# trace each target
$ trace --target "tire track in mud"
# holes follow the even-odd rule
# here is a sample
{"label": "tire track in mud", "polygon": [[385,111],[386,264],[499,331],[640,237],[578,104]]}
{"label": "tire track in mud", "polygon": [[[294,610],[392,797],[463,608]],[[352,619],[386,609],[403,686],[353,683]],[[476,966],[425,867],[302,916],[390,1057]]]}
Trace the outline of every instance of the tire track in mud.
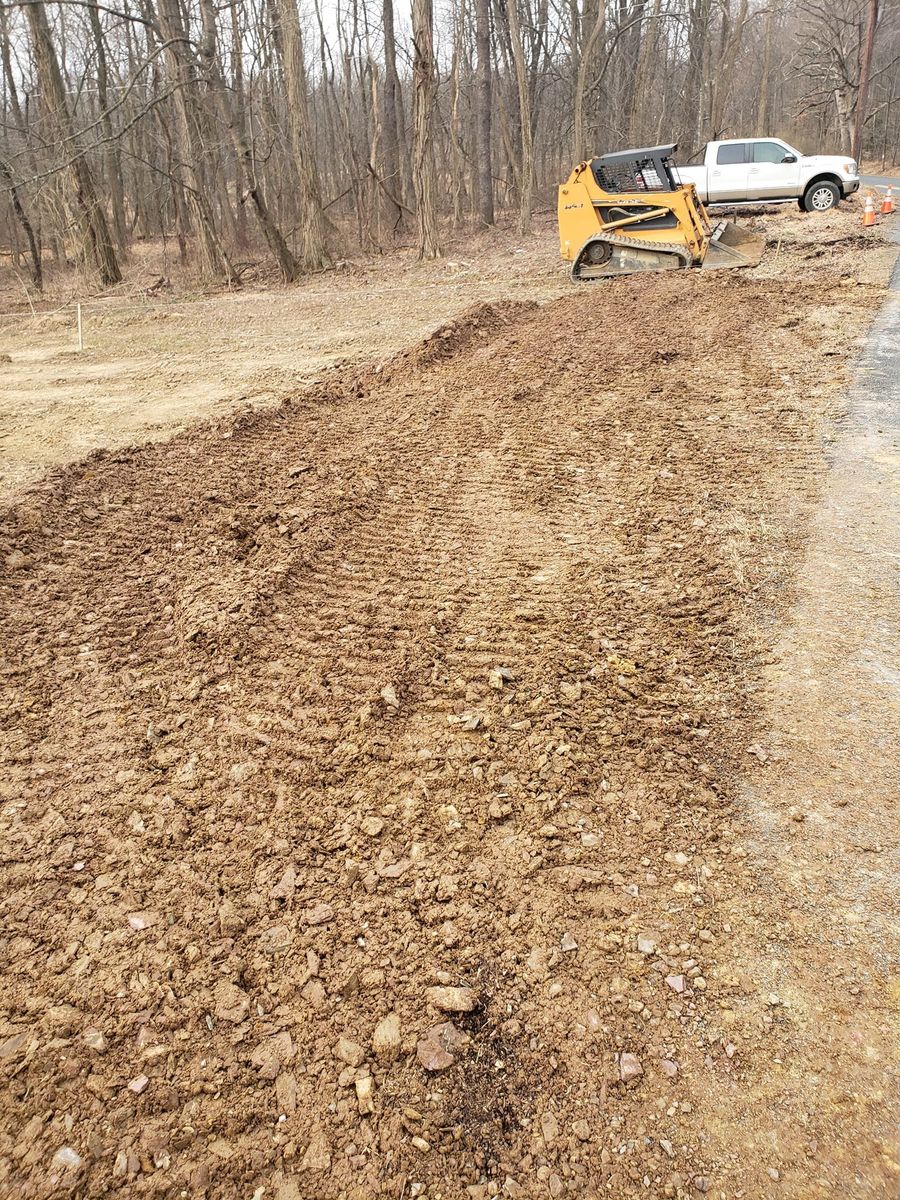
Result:
{"label": "tire track in mud", "polygon": [[[511,1195],[642,1191],[644,1175],[675,1192],[716,1158],[691,1115],[709,1069],[736,1079],[725,1039],[752,1028],[757,997],[742,983],[717,976],[717,950],[697,935],[702,919],[719,934],[747,881],[731,863],[729,774],[744,745],[755,640],[747,614],[778,585],[813,463],[812,414],[797,403],[818,377],[814,329],[803,361],[773,333],[787,308],[801,316],[822,299],[818,288],[665,278],[549,305],[484,307],[358,380],[332,381],[280,410],[194,431],[166,445],[95,457],[58,475],[5,516],[3,612],[10,650],[3,665],[3,834],[9,849],[2,904],[8,983],[0,1040],[7,1049],[9,1130],[0,1148],[9,1187],[54,1187],[53,1148],[77,1143],[83,1194],[163,1194],[176,1185],[229,1197],[265,1183],[278,1197],[406,1195],[412,1183],[478,1199],[493,1179]],[[446,1073],[428,1077],[416,1061],[416,1041],[441,1018],[423,998],[432,983],[464,983],[479,990],[478,1012],[457,1019],[471,1043]],[[373,1026],[393,1010],[403,1032],[394,1059],[370,1052]],[[616,1056],[624,1050],[642,1059],[643,1082],[625,1088]],[[620,335],[596,349],[610,297],[619,304]],[[371,1073],[375,1112],[361,1112],[353,1083]],[[875,299],[857,289],[855,317],[861,328]],[[334,1054],[339,1035],[363,1047],[348,1060]],[[644,931],[659,945],[649,958],[634,949]],[[84,1041],[85,1029],[103,1030],[103,1054]],[[673,329],[670,313],[686,305],[694,320]],[[660,1064],[679,1061],[677,1084]]]}

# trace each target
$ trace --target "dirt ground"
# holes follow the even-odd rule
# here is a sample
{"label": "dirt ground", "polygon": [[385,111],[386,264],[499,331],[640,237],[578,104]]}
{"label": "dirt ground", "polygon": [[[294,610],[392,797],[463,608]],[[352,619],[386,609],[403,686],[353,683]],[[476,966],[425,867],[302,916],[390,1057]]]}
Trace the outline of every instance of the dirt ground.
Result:
{"label": "dirt ground", "polygon": [[[400,351],[236,415],[226,411],[163,442],[101,450],[17,491],[2,515],[0,879],[0,1193],[13,1197],[196,1196],[292,1200],[526,1197],[888,1197],[898,1186],[896,1055],[898,995],[885,858],[867,848],[857,934],[845,899],[816,908],[817,884],[832,873],[862,879],[839,861],[852,819],[832,845],[809,778],[792,801],[817,707],[796,707],[777,681],[803,675],[790,629],[854,616],[810,607],[818,576],[800,569],[829,481],[824,450],[835,439],[852,361],[883,298],[894,251],[861,233],[851,206],[816,223],[789,213],[755,219],[771,244],[757,271],[639,277],[575,289],[539,305],[529,293],[558,287],[553,267],[510,297],[474,307]],[[882,744],[865,777],[870,824],[893,813],[877,762],[892,751]],[[23,433],[19,480],[53,456]],[[390,338],[423,315],[424,301],[398,314]],[[103,440],[102,411],[88,400],[81,411]]]}
{"label": "dirt ground", "polygon": [[[523,241],[507,231],[450,247],[446,258],[435,264],[418,264],[410,252],[388,259],[367,259],[289,289],[248,285],[234,293],[201,294],[160,260],[158,246],[139,247],[126,284],[102,298],[86,298],[82,307],[85,351],[78,351],[73,284],[58,280],[43,312],[33,315],[23,303],[21,287],[0,285],[0,351],[12,360],[0,367],[0,496],[39,476],[49,465],[63,464],[103,446],[119,446],[170,435],[198,418],[222,416],[241,408],[276,404],[336,365],[349,370],[373,356],[385,356],[422,337],[471,303],[502,298],[550,299],[569,289],[552,226],[544,219],[540,231]],[[172,287],[154,288],[168,268]]]}
{"label": "dirt ground", "polygon": [[[17,281],[0,273],[0,496],[8,496],[51,466],[63,464],[101,447],[121,446],[172,435],[198,418],[219,418],[244,407],[276,404],[336,365],[351,370],[373,356],[383,357],[424,336],[470,304],[501,299],[546,300],[567,294],[572,289],[560,258],[553,217],[543,215],[534,234],[524,239],[507,230],[454,244],[438,264],[417,264],[410,251],[389,259],[366,259],[288,290],[248,286],[232,294],[198,295],[154,246],[138,247],[125,284],[103,297],[83,297],[84,352],[78,352],[73,282],[66,277],[52,281],[44,311],[32,315]],[[761,278],[794,269],[796,255],[846,256],[850,273],[874,283],[872,258],[842,240],[858,219],[854,204],[812,226],[792,208],[772,211],[764,218],[749,212],[741,218],[769,235],[772,252],[754,274]],[[824,243],[839,230],[837,247]],[[157,287],[164,277],[172,286]]]}

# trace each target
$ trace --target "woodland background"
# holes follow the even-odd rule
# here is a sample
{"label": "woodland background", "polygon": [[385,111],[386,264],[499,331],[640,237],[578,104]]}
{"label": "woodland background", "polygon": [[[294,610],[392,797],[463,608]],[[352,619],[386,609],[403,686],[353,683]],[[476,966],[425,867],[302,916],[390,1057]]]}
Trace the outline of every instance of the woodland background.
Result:
{"label": "woodland background", "polygon": [[264,258],[288,282],[354,254],[413,244],[423,258],[439,255],[443,239],[461,229],[513,219],[524,234],[577,160],[606,150],[677,140],[683,162],[712,137],[778,134],[808,152],[842,152],[892,165],[900,159],[900,0],[430,0],[313,0],[63,0],[59,3],[0,1],[0,257],[39,290],[46,272],[75,265],[103,287],[119,282],[136,241],[162,239],[199,279],[238,282],[246,263]]}

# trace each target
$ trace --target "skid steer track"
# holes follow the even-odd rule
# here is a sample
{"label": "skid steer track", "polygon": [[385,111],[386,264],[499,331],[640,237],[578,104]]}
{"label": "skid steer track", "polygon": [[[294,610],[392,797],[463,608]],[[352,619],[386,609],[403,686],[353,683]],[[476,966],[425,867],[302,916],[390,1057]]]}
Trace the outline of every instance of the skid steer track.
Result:
{"label": "skid steer track", "polygon": [[[576,282],[592,282],[598,279],[630,274],[646,270],[656,271],[689,268],[692,263],[691,255],[685,246],[675,243],[661,243],[610,232],[592,237],[583,245],[571,268],[571,278]],[[591,253],[602,252],[608,247],[608,254],[600,261],[591,263]]]}

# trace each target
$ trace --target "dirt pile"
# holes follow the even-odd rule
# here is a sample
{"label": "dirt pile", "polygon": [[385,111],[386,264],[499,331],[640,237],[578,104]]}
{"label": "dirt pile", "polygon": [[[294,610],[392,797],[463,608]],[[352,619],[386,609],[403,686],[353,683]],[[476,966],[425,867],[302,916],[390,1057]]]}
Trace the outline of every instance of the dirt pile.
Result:
{"label": "dirt pile", "polygon": [[[334,379],[276,410],[192,431],[165,445],[100,454],[55,476],[5,514],[2,532],[2,826],[0,1063],[3,1079],[0,1185],[4,1195],[174,1195],[316,1197],[680,1195],[710,1189],[733,1167],[703,1135],[702,1108],[709,1078],[752,1084],[755,1046],[779,1015],[772,999],[728,964],[729,935],[755,885],[738,839],[729,780],[752,738],[752,691],[764,642],[755,623],[783,603],[787,560],[817,481],[817,417],[841,375],[834,365],[866,323],[879,294],[824,273],[813,281],[763,281],[727,274],[625,280],[526,311],[484,310],[460,321],[446,353],[432,341],[353,382]],[[767,1164],[736,1164],[746,1182]]]}

